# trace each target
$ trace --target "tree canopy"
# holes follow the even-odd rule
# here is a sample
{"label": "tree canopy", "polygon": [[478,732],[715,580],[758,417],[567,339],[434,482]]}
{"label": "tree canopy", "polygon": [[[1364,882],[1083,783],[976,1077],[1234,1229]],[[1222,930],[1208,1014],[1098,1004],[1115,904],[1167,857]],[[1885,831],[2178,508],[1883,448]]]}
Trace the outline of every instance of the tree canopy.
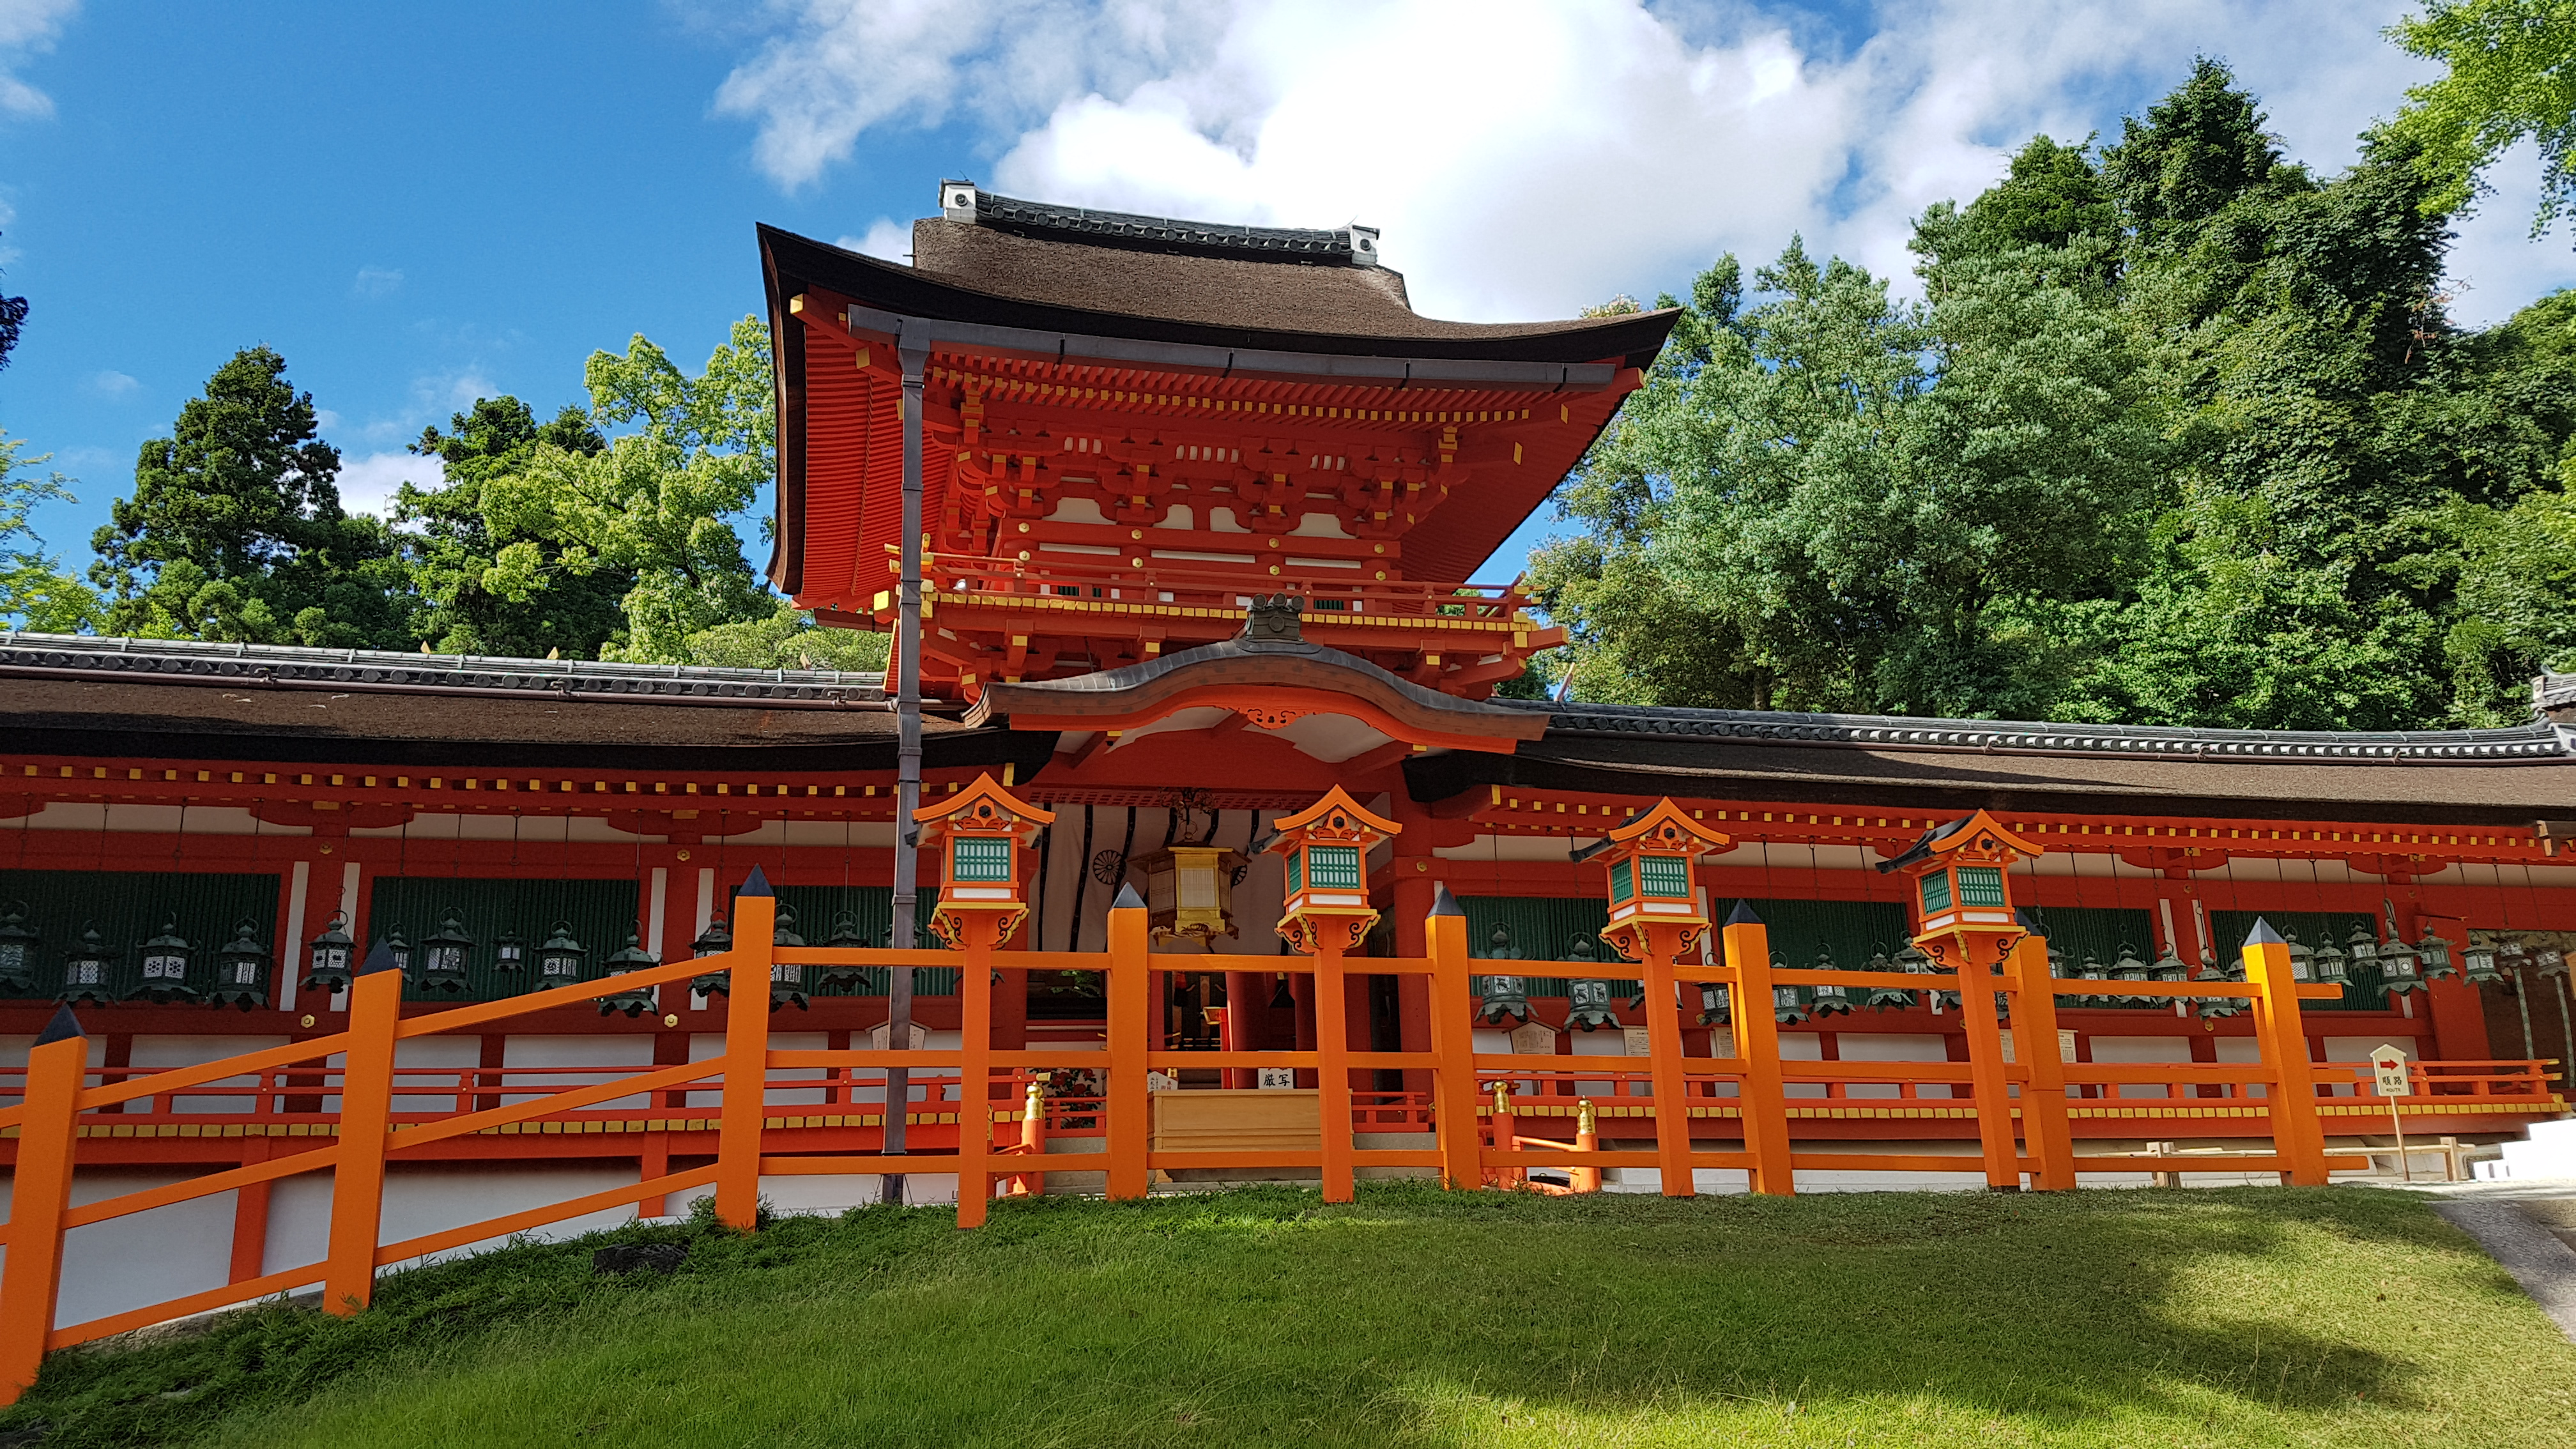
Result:
{"label": "tree canopy", "polygon": [[2355,166],[2324,179],[2283,156],[2252,97],[2216,61],[2200,60],[2184,83],[2099,150],[2034,137],[1998,184],[1963,207],[1931,207],[1915,227],[1922,302],[1891,301],[1886,282],[1840,260],[1814,261],[1796,241],[1746,289],[1732,256],[1700,276],[1667,356],[1559,496],[1581,533],[1541,551],[1532,576],[1576,637],[1578,689],[1593,698],[1826,710],[2302,728],[2398,728],[2503,722],[2528,716],[2528,677],[2576,648],[2568,484],[2576,481],[2576,297],[2561,293],[2482,333],[2455,328],[2439,288],[2448,230],[2417,139],[2394,127],[2371,133]]}
{"label": "tree canopy", "polygon": [[2392,128],[2413,143],[2416,165],[2429,184],[2426,204],[2436,215],[2463,212],[2486,187],[2482,174],[2511,147],[2526,140],[2536,143],[2544,166],[2532,229],[2536,236],[2576,205],[2576,0],[2435,0],[2423,16],[2403,19],[2388,34],[2412,54],[2444,63],[2447,73],[2438,81],[2412,89]]}

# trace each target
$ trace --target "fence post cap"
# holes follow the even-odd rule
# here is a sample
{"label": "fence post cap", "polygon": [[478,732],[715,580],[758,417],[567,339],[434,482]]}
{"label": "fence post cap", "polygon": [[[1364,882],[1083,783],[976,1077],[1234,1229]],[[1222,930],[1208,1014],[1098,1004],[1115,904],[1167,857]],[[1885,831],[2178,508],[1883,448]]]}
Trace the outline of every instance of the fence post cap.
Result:
{"label": "fence post cap", "polygon": [[86,1033],[69,1004],[64,1002],[32,1044],[40,1047],[61,1041],[85,1037]]}
{"label": "fence post cap", "polygon": [[755,863],[737,895],[744,897],[768,898],[773,896],[774,892],[759,864]]}
{"label": "fence post cap", "polygon": [[1436,886],[1435,899],[1428,914],[1432,917],[1464,917],[1466,913],[1452,894],[1444,880]]}
{"label": "fence post cap", "polygon": [[365,958],[355,974],[362,976],[399,969],[391,945],[380,939]]}
{"label": "fence post cap", "polygon": [[2286,945],[2285,939],[2265,919],[2258,917],[2244,942],[2245,946],[2278,945]]}
{"label": "fence post cap", "polygon": [[1748,900],[1738,899],[1724,924],[1729,926],[1762,924],[1760,917],[1753,911]]}
{"label": "fence post cap", "polygon": [[1133,910],[1146,908],[1146,903],[1136,890],[1132,882],[1123,882],[1112,906],[1112,910]]}

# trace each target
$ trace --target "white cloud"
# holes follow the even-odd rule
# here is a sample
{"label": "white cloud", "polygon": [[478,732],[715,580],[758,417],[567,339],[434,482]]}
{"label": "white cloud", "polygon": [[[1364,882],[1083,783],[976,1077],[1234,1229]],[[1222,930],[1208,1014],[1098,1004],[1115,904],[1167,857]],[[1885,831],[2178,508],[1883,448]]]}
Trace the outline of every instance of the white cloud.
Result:
{"label": "white cloud", "polygon": [[[1882,10],[1876,32],[1846,51],[1818,43],[1811,17],[1788,5],[1645,6],[1634,0],[1057,0],[803,1],[778,7],[782,30],[724,83],[718,109],[757,120],[759,163],[789,189],[814,184],[872,128],[975,122],[996,152],[994,186],[1012,194],[1162,214],[1285,225],[1378,224],[1422,311],[1469,318],[1560,316],[1617,292],[1676,286],[1723,249],[1767,260],[1792,233],[1901,277],[1909,220],[1934,200],[1970,197],[2002,173],[2009,150],[2038,129],[2069,139],[2104,131],[2181,80],[2196,52],[2222,57],[2261,98],[2293,155],[2327,171],[2349,162],[2356,133],[2433,71],[2379,37],[2405,5],[2324,0],[1942,0]],[[2518,209],[2500,204],[2462,227],[2463,317],[2482,321],[2551,282],[2576,281],[2565,247],[2521,248]],[[861,249],[899,256],[901,223],[878,221]]]}
{"label": "white cloud", "polygon": [[864,234],[841,236],[835,244],[845,250],[900,263],[908,262],[911,254],[911,229],[909,224],[880,216],[872,222]]}
{"label": "white cloud", "polygon": [[123,398],[137,391],[140,385],[136,378],[115,370],[103,370],[94,374],[88,382],[92,390],[109,398]]}
{"label": "white cloud", "polygon": [[437,488],[443,481],[439,460],[400,452],[381,452],[359,457],[344,457],[337,481],[344,511],[352,514],[368,513],[387,518],[399,485],[407,480],[423,488]]}
{"label": "white cloud", "polygon": [[356,273],[352,285],[352,293],[360,298],[372,300],[390,295],[401,288],[405,274],[400,270],[369,265],[361,267]]}
{"label": "white cloud", "polygon": [[27,59],[50,51],[63,26],[78,11],[80,0],[0,0],[0,114],[32,118],[50,117],[55,109],[50,97],[21,80],[16,72]]}

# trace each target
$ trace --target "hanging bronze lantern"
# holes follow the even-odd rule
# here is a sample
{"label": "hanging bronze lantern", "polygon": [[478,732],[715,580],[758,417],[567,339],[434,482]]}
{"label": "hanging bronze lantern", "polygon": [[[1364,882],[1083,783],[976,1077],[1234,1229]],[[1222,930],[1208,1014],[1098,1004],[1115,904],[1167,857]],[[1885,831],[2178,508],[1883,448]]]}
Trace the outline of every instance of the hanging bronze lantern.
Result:
{"label": "hanging bronze lantern", "polygon": [[[1847,987],[1837,983],[1820,983],[1810,989],[1813,1014],[1819,1017],[1850,1014],[1855,1008]],[[1820,946],[1819,953],[1814,969],[1828,971],[1840,969],[1831,956],[1829,946]]]}
{"label": "hanging bronze lantern", "polygon": [[558,920],[547,938],[537,949],[539,989],[558,987],[580,982],[588,950],[570,934],[569,921]]}
{"label": "hanging bronze lantern", "polygon": [[[1527,999],[1527,977],[1506,975],[1486,975],[1475,978],[1474,986],[1479,996],[1477,1020],[1493,1026],[1507,1020],[1526,1024],[1531,1015]],[[1509,961],[1519,959],[1510,933],[1504,925],[1496,923],[1481,959]]]}
{"label": "hanging bronze lantern", "polygon": [[[2149,971],[2148,964],[2138,958],[2131,947],[2124,942],[2119,945],[2117,955],[2109,969],[2112,981],[2123,983],[2139,983],[2148,979]],[[2132,994],[2118,994],[2114,997],[2119,1004],[2130,1007],[2156,1004],[2156,999]]]}
{"label": "hanging bronze lantern", "polygon": [[414,961],[414,948],[398,927],[388,931],[380,942],[390,954],[393,968],[409,982]]}
{"label": "hanging bronze lantern", "polygon": [[42,944],[40,933],[27,924],[27,908],[23,902],[11,902],[0,914],[0,995],[15,997],[36,995],[35,970]]}
{"label": "hanging bronze lantern", "polygon": [[82,933],[65,955],[63,985],[59,999],[68,1004],[106,1005],[115,999],[109,981],[115,959],[94,923],[85,923]]}
{"label": "hanging bronze lantern", "polygon": [[[817,974],[817,992],[836,992],[849,995],[881,994],[882,968],[835,964],[820,968]],[[855,912],[845,910],[835,917],[832,933],[823,944],[827,950],[861,950],[874,948],[878,943],[871,940],[861,928]]]}
{"label": "hanging bronze lantern", "polygon": [[[1799,989],[1793,985],[1779,984],[1775,982],[1772,993],[1775,1022],[1783,1025],[1795,1023],[1804,1019],[1806,1014]],[[1771,964],[1774,973],[1785,972],[1788,968],[1779,953],[1774,952]]]}
{"label": "hanging bronze lantern", "polygon": [[2449,943],[2431,930],[2428,926],[2414,948],[2421,960],[2423,974],[2429,980],[2443,979],[2455,974]]}
{"label": "hanging bronze lantern", "polygon": [[198,992],[187,982],[194,951],[190,942],[177,934],[175,919],[168,919],[159,934],[145,941],[139,949],[140,975],[137,986],[128,995],[128,1000],[144,1000],[156,1003],[198,1000]]}
{"label": "hanging bronze lantern", "polygon": [[2505,972],[2498,967],[2498,951],[2491,940],[2474,936],[2461,955],[2466,980],[2474,985],[2499,984],[2505,980]]}
{"label": "hanging bronze lantern", "polygon": [[[623,948],[603,960],[604,975],[611,979],[659,965],[659,958],[641,947],[639,933],[630,932]],[[632,987],[599,999],[599,1015],[606,1016],[622,1010],[630,1020],[646,1012],[658,1010],[655,994],[652,987]]]}
{"label": "hanging bronze lantern", "polygon": [[[729,926],[723,915],[712,916],[707,925],[691,944],[692,959],[703,959],[724,954],[733,948]],[[699,996],[728,995],[730,973],[720,971],[692,978],[691,990]]]}
{"label": "hanging bronze lantern", "polygon": [[[1864,1003],[1874,1010],[1909,1009],[1916,1003],[1913,992],[1891,986],[1878,985],[1870,987]],[[1864,969],[1874,972],[1893,973],[1901,969],[1889,956],[1882,942],[1876,946]]]}
{"label": "hanging bronze lantern", "polygon": [[219,1007],[228,1003],[244,1011],[268,1005],[267,988],[271,965],[270,951],[258,938],[258,924],[253,918],[246,918],[237,923],[234,938],[217,952],[216,986],[207,996],[209,1003]]}
{"label": "hanging bronze lantern", "polygon": [[2349,983],[2348,957],[2344,951],[2336,946],[2328,931],[2324,943],[2316,948],[2311,958],[2311,967],[2317,982],[2343,987]]}
{"label": "hanging bronze lantern", "polygon": [[354,975],[354,942],[346,932],[346,914],[334,912],[321,933],[312,939],[309,946],[309,973],[302,988],[336,994],[347,990]]}
{"label": "hanging bronze lantern", "polygon": [[1590,1031],[1602,1028],[1619,1029],[1622,1024],[1615,1013],[1613,987],[1607,979],[1576,979],[1569,983],[1569,1014],[1563,1029]]}
{"label": "hanging bronze lantern", "polygon": [[526,943],[514,931],[506,931],[495,940],[494,970],[514,974],[525,967]]}
{"label": "hanging bronze lantern", "polygon": [[420,952],[421,970],[415,984],[423,993],[440,993],[450,997],[462,996],[471,991],[467,975],[468,956],[474,943],[467,933],[457,912],[450,910],[443,918],[437,931],[424,938]]}
{"label": "hanging bronze lantern", "polygon": [[1702,982],[1700,986],[1701,1008],[1697,1023],[1704,1026],[1728,1025],[1731,1021],[1731,992],[1726,985],[1715,982]]}
{"label": "hanging bronze lantern", "polygon": [[[811,1010],[804,984],[805,969],[802,965],[773,961],[771,968],[770,1008],[773,1012],[791,1003],[801,1010]],[[792,907],[782,900],[777,904],[772,944],[781,948],[803,948],[807,943],[794,929],[796,917]]]}

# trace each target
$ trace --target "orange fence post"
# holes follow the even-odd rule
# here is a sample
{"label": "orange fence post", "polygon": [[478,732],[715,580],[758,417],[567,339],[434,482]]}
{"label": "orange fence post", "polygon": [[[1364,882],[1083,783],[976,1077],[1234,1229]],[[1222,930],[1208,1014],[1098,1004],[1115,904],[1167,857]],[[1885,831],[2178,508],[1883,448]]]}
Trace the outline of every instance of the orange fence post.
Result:
{"label": "orange fence post", "polygon": [[[756,864],[733,903],[726,1042],[720,1111],[715,1205],[717,1220],[738,1231],[750,1231],[757,1226],[761,1146],[764,1127],[769,1018],[775,948],[775,897],[762,871]],[[906,1111],[909,1104],[889,1101],[884,1110],[889,1114]],[[889,1045],[899,1050],[908,1043],[890,1040]]]}
{"label": "orange fence post", "polygon": [[[1046,1150],[1046,1102],[1043,1082],[1032,1076],[1027,1084],[1023,1105],[1019,1147],[1022,1155],[1042,1160]],[[1046,1191],[1046,1173],[1042,1170],[1027,1170],[1017,1175],[1014,1185],[1015,1195],[1044,1196]]]}
{"label": "orange fence post", "polygon": [[12,1403],[36,1382],[57,1308],[62,1252],[62,1219],[68,1207],[77,1137],[78,1098],[87,1070],[87,1040],[66,1005],[29,1055],[9,1220],[5,1270],[0,1270],[0,1404]]}
{"label": "orange fence post", "polygon": [[363,1311],[371,1302],[381,1221],[395,1044],[404,980],[389,947],[379,942],[350,985],[349,1041],[341,1081],[339,1125],[323,1297],[324,1311],[343,1316]]}
{"label": "orange fence post", "polygon": [[1664,950],[1675,933],[1668,927],[1651,927],[1643,974],[1658,1157],[1663,1196],[1688,1197],[1696,1195],[1692,1173],[1689,1107],[1678,1014],[1673,956],[1680,949]]}
{"label": "orange fence post", "polygon": [[2033,1185],[2042,1190],[2069,1190],[2076,1187],[2069,1115],[2066,1103],[2064,1075],[2045,938],[2035,934],[2025,936],[2008,959],[2007,966],[2016,989],[2012,1010],[2018,1053],[2027,1065],[2021,1100],[2022,1132],[2032,1164]]}
{"label": "orange fence post", "polygon": [[[1511,1088],[1507,1082],[1499,1079],[1492,1083],[1492,1095],[1489,1121],[1495,1150],[1508,1153],[1517,1150],[1519,1145],[1515,1115],[1510,1099]],[[1526,1181],[1526,1172],[1510,1167],[1501,1167],[1485,1175],[1487,1185],[1510,1186]]]}
{"label": "orange fence post", "polygon": [[2291,1164],[2280,1176],[2287,1185],[2324,1185],[2329,1181],[2312,1067],[2304,1035],[2294,973],[2285,940],[2265,920],[2258,919],[2241,950],[2248,981],[2261,989],[2253,1001],[2263,1066],[2271,1075],[2268,1111],[2277,1155]]}
{"label": "orange fence post", "polygon": [[1353,1104],[1347,1060],[1349,1049],[1343,959],[1339,942],[1319,935],[1311,961],[1316,994],[1315,1019],[1318,1072],[1322,1198],[1327,1202],[1349,1202],[1354,1199],[1353,1136]]}
{"label": "orange fence post", "polygon": [[991,1194],[990,1157],[993,1124],[990,1075],[992,1002],[992,951],[998,923],[985,912],[961,913],[955,928],[962,933],[960,980],[961,1041],[959,1102],[957,1116],[957,1226],[961,1229],[981,1226],[987,1219]]}
{"label": "orange fence post", "polygon": [[1150,961],[1147,905],[1131,884],[1123,885],[1107,917],[1107,1080],[1104,1084],[1106,1195],[1113,1200],[1139,1199],[1149,1194],[1150,1103],[1147,1083],[1152,1007],[1149,992]]}
{"label": "orange fence post", "polygon": [[1472,1046],[1472,1014],[1465,912],[1442,882],[1425,925],[1432,971],[1430,986],[1430,1026],[1435,1064],[1433,1106],[1442,1179],[1450,1188],[1474,1188],[1483,1182]]}
{"label": "orange fence post", "polygon": [[1725,958],[1735,970],[1730,1016],[1742,1076],[1738,1102],[1751,1192],[1786,1196],[1795,1190],[1773,1001],[1767,929],[1746,902],[1739,901],[1721,931]]}
{"label": "orange fence post", "polygon": [[2019,1190],[2022,1178],[1997,1010],[1993,965],[1982,958],[1983,937],[1968,943],[1958,967],[1963,1024],[1969,1051],[1972,1093],[1986,1179],[1990,1189]]}

